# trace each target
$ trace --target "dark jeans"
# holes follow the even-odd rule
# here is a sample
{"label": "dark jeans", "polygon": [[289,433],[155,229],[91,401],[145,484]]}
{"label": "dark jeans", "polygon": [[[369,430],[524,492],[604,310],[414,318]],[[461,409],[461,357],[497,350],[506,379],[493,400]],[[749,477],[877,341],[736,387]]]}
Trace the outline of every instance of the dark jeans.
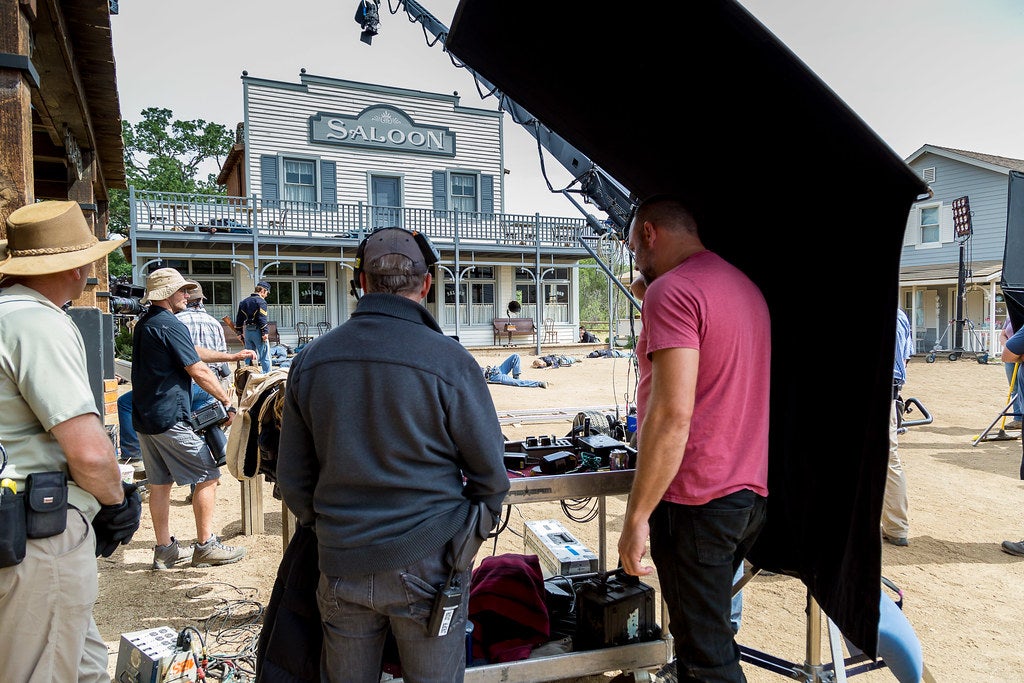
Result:
{"label": "dark jeans", "polygon": [[660,583],[670,616],[670,630],[673,635],[679,681],[743,683],[746,679],[740,666],[740,652],[735,640],[730,618],[734,574],[756,539],[765,522],[766,500],[749,490],[741,490],[697,507],[661,502],[650,517],[650,536],[651,556],[657,568]]}

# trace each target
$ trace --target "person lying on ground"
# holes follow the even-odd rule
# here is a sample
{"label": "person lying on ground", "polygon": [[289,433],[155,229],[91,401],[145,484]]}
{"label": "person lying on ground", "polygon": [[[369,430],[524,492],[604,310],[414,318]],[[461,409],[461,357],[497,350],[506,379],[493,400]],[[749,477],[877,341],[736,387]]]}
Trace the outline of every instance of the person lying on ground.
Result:
{"label": "person lying on ground", "polygon": [[482,369],[484,377],[487,382],[512,386],[547,388],[549,383],[544,381],[521,379],[521,359],[519,354],[513,353],[498,366],[488,366]]}

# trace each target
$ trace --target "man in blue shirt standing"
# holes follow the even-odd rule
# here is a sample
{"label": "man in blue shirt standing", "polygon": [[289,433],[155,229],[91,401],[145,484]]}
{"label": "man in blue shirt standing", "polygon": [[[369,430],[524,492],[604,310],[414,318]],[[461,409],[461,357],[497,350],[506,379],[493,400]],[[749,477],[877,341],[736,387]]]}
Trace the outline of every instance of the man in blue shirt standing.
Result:
{"label": "man in blue shirt standing", "polygon": [[[1001,358],[1004,363],[1020,363],[1024,358],[1024,329],[1019,329],[1005,342]],[[1005,552],[1012,555],[1024,557],[1024,540],[1016,542],[1012,541],[1003,541],[1000,548]],[[1024,480],[1024,460],[1022,460],[1020,476]]]}
{"label": "man in blue shirt standing", "polygon": [[897,320],[889,435],[889,458],[886,484],[884,493],[881,525],[884,540],[895,546],[903,547],[908,546],[909,524],[906,482],[898,450],[898,415],[902,407],[900,392],[906,381],[906,361],[913,355],[912,334],[909,321],[902,308],[897,308]]}
{"label": "man in blue shirt standing", "polygon": [[[270,292],[270,284],[265,281],[260,281],[256,286],[254,292],[240,303],[235,320],[235,332],[247,348],[255,351],[263,373],[270,373],[271,365],[269,351],[269,331],[268,308],[266,298]],[[249,365],[253,364],[250,360]]]}

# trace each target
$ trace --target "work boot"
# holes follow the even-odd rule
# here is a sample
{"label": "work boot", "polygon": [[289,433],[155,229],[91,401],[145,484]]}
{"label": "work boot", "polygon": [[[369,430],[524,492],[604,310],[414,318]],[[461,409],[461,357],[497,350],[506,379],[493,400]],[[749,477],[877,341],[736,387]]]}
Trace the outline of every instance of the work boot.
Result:
{"label": "work boot", "polygon": [[1024,540],[1019,542],[1003,541],[1000,548],[1005,552],[1012,555],[1024,557]]}
{"label": "work boot", "polygon": [[172,536],[170,545],[156,545],[154,551],[154,557],[152,567],[155,570],[165,570],[179,563],[183,563],[192,559],[194,550],[190,547],[186,548],[182,548],[179,544],[176,538]]}
{"label": "work boot", "polygon": [[246,555],[246,548],[223,545],[215,533],[204,543],[197,543],[193,545],[192,567],[204,567],[217,566],[236,562]]}

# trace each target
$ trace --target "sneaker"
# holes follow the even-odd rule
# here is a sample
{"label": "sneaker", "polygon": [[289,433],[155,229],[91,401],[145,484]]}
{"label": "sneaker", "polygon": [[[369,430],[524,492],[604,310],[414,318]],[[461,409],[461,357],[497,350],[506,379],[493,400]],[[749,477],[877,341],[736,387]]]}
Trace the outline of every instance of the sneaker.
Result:
{"label": "sneaker", "polygon": [[186,548],[182,548],[179,544],[176,538],[172,536],[170,545],[156,545],[154,549],[154,557],[152,567],[155,570],[165,570],[179,563],[187,562],[193,558],[193,549],[190,547]]}
{"label": "sneaker", "polygon": [[1009,422],[1005,424],[1004,429],[1017,430],[1022,430],[1022,421],[1018,419],[1019,420],[1014,420]]}
{"label": "sneaker", "polygon": [[549,383],[546,381],[541,381],[538,386],[541,388],[545,388],[545,389],[549,387]]}
{"label": "sneaker", "polygon": [[652,679],[655,683],[678,683],[678,674],[676,661],[673,660],[661,667],[658,671],[653,674]]}
{"label": "sneaker", "polygon": [[1008,554],[1018,556],[1024,557],[1024,540],[1019,542],[1003,541],[1001,545],[1001,549]]}
{"label": "sneaker", "polygon": [[909,546],[909,542],[907,538],[903,537],[891,537],[883,534],[883,540],[895,546],[900,547],[905,547]]}
{"label": "sneaker", "polygon": [[214,533],[207,542],[193,544],[192,567],[204,567],[217,566],[236,562],[246,555],[246,548],[223,545]]}

